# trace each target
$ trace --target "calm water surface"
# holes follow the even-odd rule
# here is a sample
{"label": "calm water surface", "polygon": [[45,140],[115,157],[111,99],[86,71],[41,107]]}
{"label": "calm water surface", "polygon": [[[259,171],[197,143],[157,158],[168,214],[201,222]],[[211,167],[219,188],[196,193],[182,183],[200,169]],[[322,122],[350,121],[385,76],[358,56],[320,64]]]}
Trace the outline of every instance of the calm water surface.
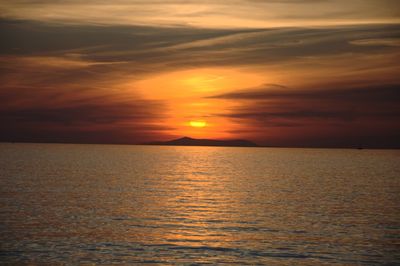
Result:
{"label": "calm water surface", "polygon": [[400,265],[400,151],[366,150],[182,147],[103,145],[15,144],[0,144],[0,263],[49,265],[86,263],[105,264],[135,264],[139,263],[172,264],[306,265]]}

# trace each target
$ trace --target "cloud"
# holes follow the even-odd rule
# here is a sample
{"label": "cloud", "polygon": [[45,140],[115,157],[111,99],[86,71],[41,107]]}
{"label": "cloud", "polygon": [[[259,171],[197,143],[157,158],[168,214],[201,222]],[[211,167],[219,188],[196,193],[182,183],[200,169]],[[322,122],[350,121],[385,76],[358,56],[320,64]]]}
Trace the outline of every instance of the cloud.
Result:
{"label": "cloud", "polygon": [[[0,21],[0,31],[4,37],[0,45],[0,54],[29,57],[41,57],[50,59],[67,60],[71,63],[87,63],[96,68],[95,64],[118,63],[125,63],[121,66],[109,65],[108,70],[115,71],[156,72],[190,67],[239,65],[253,65],[272,66],[288,62],[292,62],[309,64],[309,58],[315,58],[322,63],[326,56],[330,61],[334,62],[333,54],[337,57],[344,55],[352,62],[351,66],[358,67],[357,62],[377,54],[393,59],[400,53],[389,46],[387,40],[393,40],[400,32],[400,27],[396,25],[373,25],[344,27],[260,29],[245,30],[241,29],[232,30],[200,29],[187,27],[164,28],[137,26],[127,26],[63,25],[42,23],[27,21]],[[384,40],[385,45],[359,45],[366,42],[361,40]],[[366,62],[362,62],[363,66],[367,66]]]}
{"label": "cloud", "polygon": [[173,129],[163,124],[167,108],[164,102],[160,101],[145,100],[136,95],[120,95],[114,92],[102,92],[95,88],[86,88],[86,90],[65,88],[51,88],[33,89],[29,87],[9,87],[0,91],[0,100],[2,104],[0,108],[0,141],[30,141],[35,142],[40,141],[99,143],[138,143],[151,140],[164,135],[169,135],[165,131]]}
{"label": "cloud", "polygon": [[400,38],[383,38],[379,39],[368,39],[354,40],[349,42],[354,45],[369,46],[388,46],[399,47],[400,45]]}
{"label": "cloud", "polygon": [[387,0],[372,0],[356,1],[334,0],[325,1],[317,0],[275,0],[271,1],[249,0],[216,1],[204,0],[168,0],[164,1],[156,0],[143,1],[139,0],[130,1],[124,0],[106,1],[102,0],[82,1],[69,0],[65,1],[50,1],[46,0],[38,1],[15,0],[0,2],[0,10],[3,18],[12,19],[25,19],[49,22],[108,25],[140,25],[165,26],[188,25],[197,27],[220,28],[258,28],[292,26],[299,26],[371,23],[388,23],[398,21],[399,1]]}
{"label": "cloud", "polygon": [[386,85],[380,85],[380,86],[348,88],[308,89],[292,89],[284,86],[268,85],[262,88],[242,90],[242,91],[226,93],[207,97],[213,99],[218,99],[233,100],[242,104],[241,106],[224,115],[234,118],[274,119],[276,118],[293,119],[297,121],[301,118],[323,119],[327,121],[334,119],[349,121],[364,117],[371,117],[391,120],[392,119],[400,116],[400,84]]}
{"label": "cloud", "polygon": [[[259,140],[286,138],[291,141],[307,135],[316,137],[316,132],[325,138],[340,133],[347,136],[354,135],[357,126],[370,136],[389,136],[391,131],[395,136],[399,130],[394,120],[399,117],[398,68],[400,53],[394,44],[400,32],[400,25],[362,25],[309,28],[236,29],[220,29],[185,27],[165,27],[145,26],[68,24],[31,21],[0,20],[0,32],[4,37],[0,43],[0,118],[2,130],[1,140],[59,141],[118,142],[132,143],[142,139],[158,139],[169,134],[171,126],[162,124],[170,107],[175,104],[174,100],[154,101],[151,97],[145,98],[135,86],[135,81],[179,70],[194,70],[200,68],[235,68],[239,71],[250,71],[264,76],[271,84],[261,87],[210,95],[206,101],[227,101],[235,107],[210,114],[239,123],[247,128],[243,134],[256,133]],[[163,83],[157,88],[148,88],[150,97],[152,89],[162,91]],[[283,127],[292,129],[278,134]]]}
{"label": "cloud", "polygon": [[388,85],[383,85],[375,87],[349,88],[327,88],[299,90],[289,88],[283,85],[271,84],[266,84],[266,86],[254,89],[250,88],[239,91],[210,96],[207,98],[224,99],[247,100],[273,100],[277,99],[288,100],[314,100],[319,101],[323,100],[331,102],[337,101],[342,103],[346,102],[351,103],[363,102],[364,103],[379,102],[383,103],[400,102],[400,84]]}
{"label": "cloud", "polygon": [[383,84],[379,86],[318,89],[294,89],[283,86],[278,87],[269,85],[262,88],[244,90],[237,92],[226,93],[209,97],[216,100],[228,100],[236,103],[236,106],[222,112],[213,115],[226,117],[246,128],[247,132],[242,133],[257,138],[260,143],[266,143],[272,145],[323,146],[329,143],[335,143],[342,146],[353,146],[362,145],[376,147],[383,145],[387,147],[399,147],[400,143],[394,140],[394,136],[400,136],[400,127],[397,122],[400,116],[400,84]]}

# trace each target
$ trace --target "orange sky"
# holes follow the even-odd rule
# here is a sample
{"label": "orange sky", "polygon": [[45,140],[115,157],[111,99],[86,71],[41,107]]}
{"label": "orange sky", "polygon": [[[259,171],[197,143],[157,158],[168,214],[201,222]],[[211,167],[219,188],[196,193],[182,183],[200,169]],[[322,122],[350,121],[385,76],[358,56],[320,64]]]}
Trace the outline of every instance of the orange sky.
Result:
{"label": "orange sky", "polygon": [[0,141],[15,141],[122,143],[139,143],[156,140],[166,140],[183,136],[223,139],[246,138],[263,145],[286,146],[347,146],[398,147],[400,131],[397,121],[399,117],[399,72],[400,46],[399,5],[397,1],[384,0],[346,1],[337,0],[327,1],[266,1],[246,0],[224,1],[182,1],[178,0],[158,1],[108,1],[95,0],[82,3],[78,1],[17,1],[0,2],[0,26],[5,38],[0,47],[1,86],[0,91],[0,121],[2,129]]}

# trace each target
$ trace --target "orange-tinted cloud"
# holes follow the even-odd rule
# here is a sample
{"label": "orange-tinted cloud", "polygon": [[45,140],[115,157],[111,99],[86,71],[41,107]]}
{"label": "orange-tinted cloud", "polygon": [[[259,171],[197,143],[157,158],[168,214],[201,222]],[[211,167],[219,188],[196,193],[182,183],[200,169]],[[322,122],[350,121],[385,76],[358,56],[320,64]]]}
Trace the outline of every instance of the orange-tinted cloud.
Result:
{"label": "orange-tinted cloud", "polygon": [[5,103],[0,108],[0,140],[5,141],[57,142],[110,143],[135,143],[147,141],[160,137],[165,131],[174,129],[163,124],[166,108],[163,102],[146,100],[133,96],[129,97],[107,93],[100,94],[94,90],[89,90],[85,92],[57,89],[47,90],[37,90],[33,92],[28,88],[15,88],[0,91],[0,102]]}
{"label": "orange-tinted cloud", "polygon": [[340,88],[330,87],[326,83],[325,88],[303,89],[293,89],[282,86],[268,85],[262,88],[251,89],[217,95],[209,97],[215,99],[235,100],[239,105],[218,115],[225,116],[243,125],[246,131],[238,132],[247,135],[251,135],[266,145],[289,146],[338,146],[399,147],[400,126],[396,121],[400,115],[400,101],[399,84],[359,87]]}
{"label": "orange-tinted cloud", "polygon": [[[210,138],[246,138],[267,144],[305,146],[340,146],[363,145],[393,147],[397,145],[398,93],[400,52],[398,48],[399,24],[361,24],[342,26],[273,28],[240,28],[235,26],[224,28],[177,26],[173,27],[168,23],[150,26],[110,23],[102,24],[81,20],[71,24],[61,20],[32,18],[34,20],[0,20],[0,31],[4,37],[0,45],[0,116],[2,132],[0,141],[44,141],[134,143],[183,136]],[[270,1],[276,5],[305,6],[324,2],[322,1]],[[206,126],[200,128],[190,127],[190,121],[206,121]],[[66,0],[67,5],[77,7],[80,3]],[[30,1],[18,1],[17,5],[34,4]],[[47,2],[36,1],[40,7]],[[263,1],[246,1],[252,3]]]}
{"label": "orange-tinted cloud", "polygon": [[217,28],[256,28],[317,26],[399,22],[399,3],[395,0],[369,0],[357,1],[335,0],[272,0],[240,0],[222,1],[200,0],[136,0],[132,1],[122,0],[107,1],[101,0],[82,1],[70,0],[59,1],[43,0],[30,1],[22,0],[0,2],[0,10],[3,18],[32,20],[62,23],[109,25],[133,25],[164,26],[183,26]]}

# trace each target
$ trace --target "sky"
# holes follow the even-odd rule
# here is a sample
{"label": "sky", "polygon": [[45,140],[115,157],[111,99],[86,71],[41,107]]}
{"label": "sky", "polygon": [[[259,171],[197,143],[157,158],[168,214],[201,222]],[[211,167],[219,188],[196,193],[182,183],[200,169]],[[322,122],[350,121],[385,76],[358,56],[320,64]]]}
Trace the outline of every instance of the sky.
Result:
{"label": "sky", "polygon": [[400,2],[396,0],[233,0],[226,1],[194,0],[91,0],[87,1],[69,0],[0,0],[0,141],[90,143],[122,143],[133,144],[184,137],[222,139],[249,139],[260,145],[294,147],[349,147],[400,148]]}

